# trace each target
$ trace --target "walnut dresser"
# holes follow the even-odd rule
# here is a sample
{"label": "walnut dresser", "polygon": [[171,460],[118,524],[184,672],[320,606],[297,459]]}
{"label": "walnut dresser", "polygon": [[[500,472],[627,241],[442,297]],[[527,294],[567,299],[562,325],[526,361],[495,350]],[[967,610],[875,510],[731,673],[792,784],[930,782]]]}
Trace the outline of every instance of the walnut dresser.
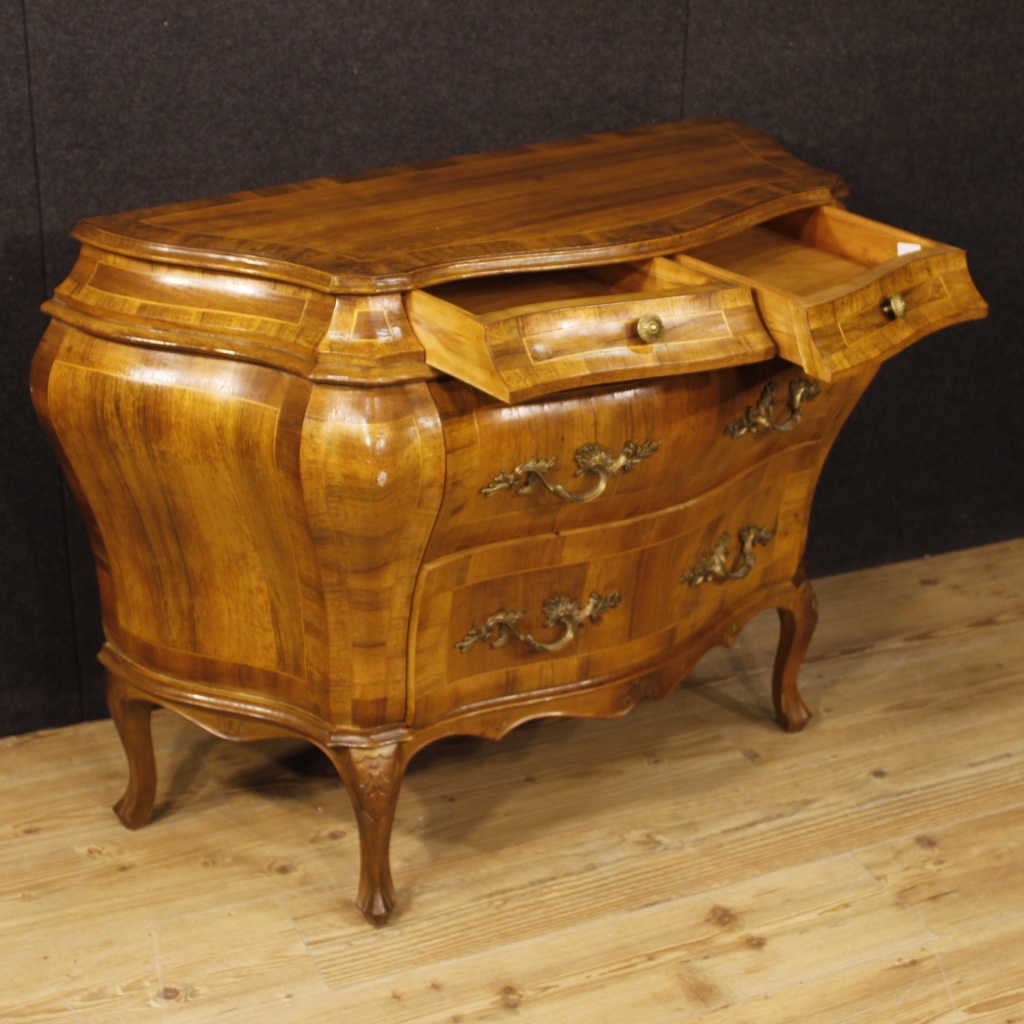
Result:
{"label": "walnut dresser", "polygon": [[86,518],[99,575],[110,708],[128,757],[129,783],[115,810],[132,829],[149,819],[157,783],[148,715],[166,705],[223,738],[301,737],[322,748],[338,770],[355,809],[362,844],[358,904],[371,922],[386,922],[395,900],[387,850],[403,772],[417,750],[452,733],[497,738],[525,720],[552,715],[615,716],[674,689],[700,657],[765,608],[778,608],[781,624],[772,689],[780,726],[795,732],[808,720],[796,676],[816,621],[814,596],[801,564],[812,497],[829,446],[882,361],[935,329],[986,314],[960,250],[853,215],[842,206],[843,181],[798,161],[768,137],[735,123],[710,118],[259,190],[84,221],[75,230],[82,254],[45,309],[52,320],[33,365],[33,398]]}

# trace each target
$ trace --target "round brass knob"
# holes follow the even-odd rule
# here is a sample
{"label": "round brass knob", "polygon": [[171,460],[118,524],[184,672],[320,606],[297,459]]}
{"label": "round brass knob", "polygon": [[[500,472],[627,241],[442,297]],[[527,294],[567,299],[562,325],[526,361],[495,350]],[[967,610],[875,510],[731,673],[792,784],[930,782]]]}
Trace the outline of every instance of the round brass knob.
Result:
{"label": "round brass knob", "polygon": [[639,318],[636,327],[636,331],[640,339],[646,343],[654,343],[661,337],[664,331],[664,326],[660,317],[655,314],[645,314]]}
{"label": "round brass knob", "polygon": [[908,308],[906,301],[901,294],[897,293],[884,299],[881,307],[884,315],[890,319],[902,319],[906,317]]}

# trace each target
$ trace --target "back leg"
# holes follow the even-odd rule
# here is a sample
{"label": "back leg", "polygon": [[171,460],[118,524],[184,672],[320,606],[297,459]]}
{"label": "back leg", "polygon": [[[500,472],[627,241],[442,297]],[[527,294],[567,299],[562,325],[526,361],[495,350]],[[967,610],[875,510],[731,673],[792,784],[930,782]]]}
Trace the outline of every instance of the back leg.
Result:
{"label": "back leg", "polygon": [[125,827],[136,829],[148,823],[152,814],[156,785],[156,767],[151,731],[151,715],[156,705],[114,672],[107,670],[107,694],[108,706],[127,758],[128,766],[128,782],[124,793],[113,808]]}
{"label": "back leg", "polygon": [[818,620],[817,601],[805,570],[802,568],[794,580],[794,590],[789,604],[778,608],[780,623],[780,636],[773,670],[772,693],[776,717],[781,728],[788,732],[798,732],[804,728],[811,716],[798,691],[798,674],[810,643]]}

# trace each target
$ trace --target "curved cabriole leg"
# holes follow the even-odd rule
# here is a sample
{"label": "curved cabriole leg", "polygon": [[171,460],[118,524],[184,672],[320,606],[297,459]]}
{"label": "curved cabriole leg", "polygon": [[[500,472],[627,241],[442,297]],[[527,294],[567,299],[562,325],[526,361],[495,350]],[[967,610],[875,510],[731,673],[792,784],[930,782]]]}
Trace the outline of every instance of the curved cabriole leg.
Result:
{"label": "curved cabriole leg", "polygon": [[812,638],[818,617],[816,598],[805,571],[802,569],[794,580],[794,590],[789,607],[779,607],[780,633],[773,674],[772,692],[776,718],[781,728],[788,732],[798,732],[804,728],[811,716],[799,693],[797,679],[800,668]]}
{"label": "curved cabriole leg", "polygon": [[354,808],[359,829],[361,856],[357,905],[369,922],[379,927],[387,922],[395,902],[389,855],[390,836],[406,761],[402,744],[394,743],[371,748],[346,748],[327,751],[342,779]]}
{"label": "curved cabriole leg", "polygon": [[128,782],[125,792],[114,806],[114,811],[127,828],[136,829],[149,822],[154,802],[156,785],[156,765],[150,725],[151,714],[156,705],[129,684],[112,672],[107,673],[107,694],[108,706],[128,761]]}

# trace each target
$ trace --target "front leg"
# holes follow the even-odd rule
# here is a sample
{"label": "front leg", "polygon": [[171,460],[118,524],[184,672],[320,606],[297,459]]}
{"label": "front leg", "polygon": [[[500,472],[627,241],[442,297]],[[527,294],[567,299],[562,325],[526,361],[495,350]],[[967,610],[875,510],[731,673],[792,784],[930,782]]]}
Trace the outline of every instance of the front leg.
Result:
{"label": "front leg", "polygon": [[395,902],[389,855],[390,835],[407,758],[402,744],[395,743],[368,748],[330,749],[326,751],[339,773],[353,805],[359,830],[361,859],[357,905],[369,922],[379,927],[387,922]]}
{"label": "front leg", "polygon": [[811,716],[799,693],[797,679],[800,668],[812,638],[818,617],[816,598],[805,570],[802,566],[793,582],[794,588],[789,604],[778,608],[780,623],[780,634],[773,672],[772,694],[778,724],[787,732],[798,732],[804,728]]}
{"label": "front leg", "polygon": [[151,733],[151,714],[156,705],[111,670],[107,671],[107,696],[108,706],[128,761],[128,783],[125,791],[114,807],[115,812],[124,825],[130,829],[138,829],[150,820],[155,797],[156,779],[155,757]]}

